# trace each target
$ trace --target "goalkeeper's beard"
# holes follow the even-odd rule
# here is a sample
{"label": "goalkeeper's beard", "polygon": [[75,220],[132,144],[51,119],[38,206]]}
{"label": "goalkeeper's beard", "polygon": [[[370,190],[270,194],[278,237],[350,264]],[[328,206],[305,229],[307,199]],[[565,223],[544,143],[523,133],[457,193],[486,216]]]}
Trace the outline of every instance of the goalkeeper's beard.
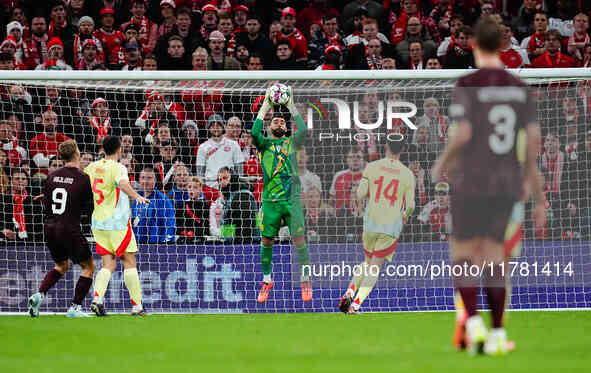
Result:
{"label": "goalkeeper's beard", "polygon": [[271,131],[272,135],[278,138],[285,136],[286,132],[283,128],[274,128],[276,129],[271,129]]}

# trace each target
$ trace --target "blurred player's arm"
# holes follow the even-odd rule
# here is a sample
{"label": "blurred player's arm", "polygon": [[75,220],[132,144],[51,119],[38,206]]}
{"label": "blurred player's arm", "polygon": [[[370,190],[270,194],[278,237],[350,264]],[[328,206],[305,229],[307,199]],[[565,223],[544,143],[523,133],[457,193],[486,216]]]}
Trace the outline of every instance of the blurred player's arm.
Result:
{"label": "blurred player's arm", "polygon": [[408,218],[413,212],[415,208],[415,198],[416,180],[414,174],[410,174],[410,182],[405,192],[404,199],[405,197],[405,210],[403,214],[403,220],[406,224]]}
{"label": "blurred player's arm", "polygon": [[448,141],[442,154],[433,167],[432,172],[432,181],[436,182],[440,179],[442,172],[450,170],[453,166],[462,148],[472,138],[472,126],[470,122],[464,119],[456,123],[450,130],[448,137]]}
{"label": "blurred player's arm", "polygon": [[130,184],[128,179],[124,179],[117,183],[121,189],[122,190],[131,198],[137,202],[140,203],[145,203],[149,204],[150,200],[147,199],[138,194],[133,188]]}

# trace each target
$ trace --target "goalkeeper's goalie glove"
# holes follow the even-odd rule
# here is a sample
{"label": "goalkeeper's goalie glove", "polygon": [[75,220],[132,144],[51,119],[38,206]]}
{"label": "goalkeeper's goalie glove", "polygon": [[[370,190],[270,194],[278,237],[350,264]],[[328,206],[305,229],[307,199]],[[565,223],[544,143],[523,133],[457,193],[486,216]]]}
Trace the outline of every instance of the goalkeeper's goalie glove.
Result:
{"label": "goalkeeper's goalie glove", "polygon": [[269,110],[271,109],[272,105],[270,99],[269,100],[270,94],[270,87],[266,90],[265,97],[259,110],[257,115],[257,119],[264,120],[265,117]]}
{"label": "goalkeeper's goalie glove", "polygon": [[287,108],[290,112],[292,116],[293,117],[294,117],[299,114],[296,106],[294,102],[294,97],[293,90],[291,86],[288,87],[289,91],[289,99],[285,106],[287,107]]}

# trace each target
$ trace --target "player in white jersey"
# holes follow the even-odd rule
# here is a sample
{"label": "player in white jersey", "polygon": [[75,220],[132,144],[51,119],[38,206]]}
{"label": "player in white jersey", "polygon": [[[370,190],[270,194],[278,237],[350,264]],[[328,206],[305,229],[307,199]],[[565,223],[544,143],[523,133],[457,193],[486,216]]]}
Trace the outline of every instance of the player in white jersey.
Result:
{"label": "player in white jersey", "polygon": [[125,284],[128,289],[133,307],[132,316],[145,316],[146,312],[142,305],[141,286],[136,266],[136,260],[137,244],[131,226],[130,197],[140,203],[150,203],[150,201],[141,196],[130,186],[126,168],[118,161],[121,151],[121,144],[119,138],[115,136],[108,136],[103,139],[102,145],[106,155],[104,159],[92,163],[85,168],[84,172],[89,175],[94,199],[94,209],[92,217],[92,229],[96,244],[96,252],[102,257],[102,269],[96,274],[94,289],[95,290],[91,308],[98,316],[106,316],[103,304],[103,300],[112,274],[115,270],[117,265],[116,257],[119,257],[124,267],[123,275]]}
{"label": "player in white jersey", "polygon": [[227,138],[223,136],[224,129],[223,124],[223,118],[217,114],[212,114],[207,121],[207,127],[211,136],[208,140],[199,146],[196,163],[197,169],[197,176],[201,177],[209,187],[217,187],[217,175],[220,168],[227,167],[231,169],[233,174],[242,175],[243,173],[244,158],[239,144],[235,141]]}
{"label": "player in white jersey", "polygon": [[407,218],[413,211],[415,207],[415,177],[411,170],[400,162],[400,153],[402,149],[404,137],[400,137],[388,142],[386,158],[369,163],[365,169],[357,193],[357,199],[368,199],[364,218],[363,249],[365,256],[365,261],[360,264],[361,270],[355,274],[339,304],[339,309],[345,313],[358,313],[361,305],[370,293],[377,282],[380,270],[385,261],[391,261],[397,242]]}

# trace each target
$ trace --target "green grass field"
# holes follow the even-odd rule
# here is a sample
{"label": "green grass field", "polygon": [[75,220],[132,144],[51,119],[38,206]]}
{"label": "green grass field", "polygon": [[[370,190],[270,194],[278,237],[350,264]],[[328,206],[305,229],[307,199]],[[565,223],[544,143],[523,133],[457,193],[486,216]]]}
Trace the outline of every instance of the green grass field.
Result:
{"label": "green grass field", "polygon": [[107,318],[68,319],[64,316],[42,316],[37,319],[19,316],[0,316],[0,371],[5,373],[42,372],[242,372],[425,372],[584,372],[591,368],[589,358],[591,311],[574,312],[514,312],[509,315],[508,334],[517,344],[517,350],[505,357],[472,357],[452,350],[450,341],[455,313],[385,313],[350,316],[337,314],[183,315],[154,315],[144,318],[133,318],[129,316],[111,316]]}

